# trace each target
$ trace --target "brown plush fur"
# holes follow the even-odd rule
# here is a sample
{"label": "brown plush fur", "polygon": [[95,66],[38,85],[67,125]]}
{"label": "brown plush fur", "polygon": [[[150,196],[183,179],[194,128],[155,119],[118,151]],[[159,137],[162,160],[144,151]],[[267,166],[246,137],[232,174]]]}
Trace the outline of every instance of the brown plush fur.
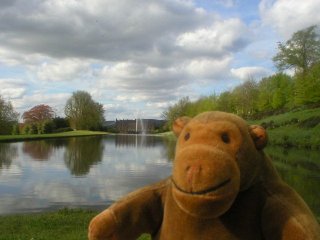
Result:
{"label": "brown plush fur", "polygon": [[270,160],[264,153],[263,149],[267,143],[267,136],[265,130],[258,126],[248,126],[244,120],[232,114],[220,112],[206,112],[192,119],[185,117],[177,119],[172,128],[178,137],[172,177],[150,186],[135,191],[114,204],[94,218],[91,222],[89,228],[89,240],[106,239],[135,239],[142,233],[150,233],[154,239],[171,240],[217,239],[274,240],[280,239],[303,240],[320,239],[320,230],[319,225],[308,207],[297,193],[281,180]]}

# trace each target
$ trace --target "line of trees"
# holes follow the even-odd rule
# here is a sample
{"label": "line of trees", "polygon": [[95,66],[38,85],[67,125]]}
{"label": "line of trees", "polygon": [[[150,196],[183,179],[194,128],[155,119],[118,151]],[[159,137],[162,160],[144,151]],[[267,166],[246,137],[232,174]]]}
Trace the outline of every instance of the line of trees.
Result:
{"label": "line of trees", "polygon": [[11,103],[12,102],[6,101],[0,96],[0,134],[10,134],[14,126],[18,123],[18,119],[19,115],[14,109]]}
{"label": "line of trees", "polygon": [[[280,112],[307,105],[316,106],[320,106],[320,43],[319,36],[316,32],[316,26],[312,26],[294,33],[291,39],[284,43],[278,43],[279,50],[273,60],[279,71],[279,72],[271,76],[262,79],[258,82],[253,79],[248,79],[247,81],[230,91],[226,91],[218,95],[214,94],[209,96],[202,97],[196,101],[192,101],[187,97],[182,98],[175,104],[163,112],[163,116],[167,121],[170,127],[175,119],[180,116],[194,116],[201,112],[206,111],[219,110],[234,113],[248,119],[253,118],[258,118]],[[283,71],[292,68],[294,72],[293,76],[286,75]]]}
{"label": "line of trees", "polygon": [[18,124],[19,114],[14,109],[9,101],[5,101],[0,95],[0,134],[33,134],[54,133],[75,130],[103,130],[104,116],[104,112],[103,105],[93,100],[90,94],[84,91],[75,91],[67,101],[64,109],[66,117],[61,117],[57,116],[53,108],[48,105],[44,104],[37,105],[26,111],[22,115],[23,123]]}

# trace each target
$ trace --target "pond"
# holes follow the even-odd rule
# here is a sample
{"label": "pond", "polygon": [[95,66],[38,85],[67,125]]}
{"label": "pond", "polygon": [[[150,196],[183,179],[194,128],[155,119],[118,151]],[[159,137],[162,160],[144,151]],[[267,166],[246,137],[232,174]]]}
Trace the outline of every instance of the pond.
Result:
{"label": "pond", "polygon": [[[47,211],[67,207],[77,207],[101,210],[130,191],[165,178],[171,174],[172,162],[174,151],[175,142],[167,138],[154,136],[128,135],[109,135],[105,136],[83,137],[20,142],[14,143],[0,143],[0,214],[21,213]],[[267,152],[272,157],[277,168],[284,179],[300,193],[316,215],[320,218],[320,155],[319,151],[287,150],[268,147]]]}

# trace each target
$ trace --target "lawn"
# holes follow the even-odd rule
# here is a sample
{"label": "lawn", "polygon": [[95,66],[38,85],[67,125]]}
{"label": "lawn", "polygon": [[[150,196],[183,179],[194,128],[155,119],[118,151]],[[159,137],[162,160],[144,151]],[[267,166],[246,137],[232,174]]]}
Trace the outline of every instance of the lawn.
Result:
{"label": "lawn", "polygon": [[20,135],[0,135],[0,142],[4,142],[30,140],[42,139],[51,138],[61,138],[68,137],[87,136],[98,135],[102,135],[109,134],[106,132],[92,131],[82,130],[78,130],[76,131],[71,131],[60,133],[44,134],[40,134]]}
{"label": "lawn", "polygon": [[[87,229],[90,221],[98,212],[87,210],[82,210],[78,209],[74,210],[68,209],[64,209],[54,212],[14,215],[0,216],[0,240],[76,240],[87,240]],[[149,235],[145,234],[138,239],[141,240],[150,240]]]}

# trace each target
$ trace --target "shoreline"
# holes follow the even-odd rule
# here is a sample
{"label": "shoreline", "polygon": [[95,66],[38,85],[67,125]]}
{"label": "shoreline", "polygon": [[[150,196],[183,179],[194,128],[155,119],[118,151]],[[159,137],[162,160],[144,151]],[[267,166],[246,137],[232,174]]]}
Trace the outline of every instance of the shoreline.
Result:
{"label": "shoreline", "polygon": [[34,140],[48,139],[63,138],[75,137],[94,136],[104,135],[108,135],[111,134],[107,132],[93,131],[81,130],[77,130],[75,131],[71,131],[60,133],[40,134],[20,135],[0,135],[0,142],[14,142]]}

